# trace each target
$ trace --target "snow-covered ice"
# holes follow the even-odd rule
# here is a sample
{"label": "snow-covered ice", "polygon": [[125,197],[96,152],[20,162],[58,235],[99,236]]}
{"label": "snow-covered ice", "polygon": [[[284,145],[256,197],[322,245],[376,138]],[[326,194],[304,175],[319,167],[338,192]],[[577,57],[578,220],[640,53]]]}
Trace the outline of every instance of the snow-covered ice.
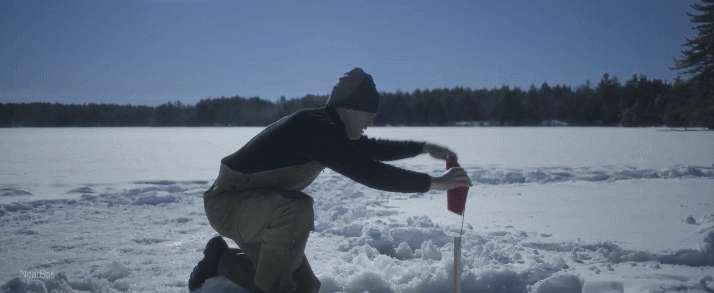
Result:
{"label": "snow-covered ice", "polygon": [[[713,292],[714,280],[714,132],[671,132],[654,129],[586,128],[373,128],[368,133],[379,137],[425,139],[449,146],[459,153],[461,162],[476,184],[469,196],[462,253],[462,292]],[[186,292],[188,274],[200,258],[204,243],[214,235],[204,215],[201,196],[217,171],[218,160],[258,132],[259,128],[119,128],[41,129],[0,129],[0,239],[0,292]],[[369,189],[327,170],[305,191],[315,198],[316,223],[307,248],[307,255],[322,284],[322,292],[451,292],[453,237],[458,233],[460,218],[447,212],[444,193],[398,194]],[[438,175],[444,163],[423,156],[394,163],[401,166]],[[209,280],[199,292],[246,292],[221,277]]]}

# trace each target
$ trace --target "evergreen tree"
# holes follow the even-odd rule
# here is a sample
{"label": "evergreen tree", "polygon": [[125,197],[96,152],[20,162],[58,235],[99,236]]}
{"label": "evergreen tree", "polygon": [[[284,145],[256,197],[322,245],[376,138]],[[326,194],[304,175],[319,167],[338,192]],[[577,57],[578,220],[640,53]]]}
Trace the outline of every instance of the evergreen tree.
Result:
{"label": "evergreen tree", "polygon": [[689,124],[702,125],[706,125],[709,129],[714,129],[714,0],[701,0],[701,3],[695,4],[691,6],[696,12],[688,14],[693,25],[694,23],[697,34],[694,38],[688,39],[686,43],[680,59],[675,61],[675,68],[692,75],[691,85],[694,89],[694,93],[693,97],[688,99],[687,104],[688,111],[691,112]]}
{"label": "evergreen tree", "polygon": [[701,79],[704,81],[713,81],[714,75],[714,0],[701,0],[701,4],[693,4],[691,7],[696,11],[695,14],[689,13],[690,19],[695,25],[697,36],[687,40],[681,58],[675,62],[675,68],[682,70],[689,74],[693,74],[695,78]]}

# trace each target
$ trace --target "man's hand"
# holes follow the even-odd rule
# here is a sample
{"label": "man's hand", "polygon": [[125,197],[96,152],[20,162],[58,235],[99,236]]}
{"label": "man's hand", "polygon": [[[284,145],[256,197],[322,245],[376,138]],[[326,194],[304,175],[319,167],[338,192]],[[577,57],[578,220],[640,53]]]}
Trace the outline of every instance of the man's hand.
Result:
{"label": "man's hand", "polygon": [[431,178],[431,190],[448,190],[459,187],[467,187],[472,186],[472,182],[463,168],[459,167],[449,168],[444,174],[440,176]]}
{"label": "man's hand", "polygon": [[434,158],[444,160],[446,160],[447,156],[452,156],[456,158],[457,156],[454,152],[447,148],[439,145],[429,143],[425,143],[424,146],[424,151]]}

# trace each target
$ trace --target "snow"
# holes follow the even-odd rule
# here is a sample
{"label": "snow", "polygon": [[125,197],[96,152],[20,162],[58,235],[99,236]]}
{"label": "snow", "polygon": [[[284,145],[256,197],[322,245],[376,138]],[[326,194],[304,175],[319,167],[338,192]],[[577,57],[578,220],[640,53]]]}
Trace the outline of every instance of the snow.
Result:
{"label": "snow", "polygon": [[587,282],[583,288],[583,293],[620,293],[625,291],[624,287],[622,282],[612,281],[590,281],[592,282]]}
{"label": "snow", "polygon": [[144,196],[137,199],[131,204],[136,205],[156,205],[168,203],[176,202],[179,200],[175,197],[170,195],[162,195],[151,194]]}
{"label": "snow", "polygon": [[[0,170],[0,188],[16,190],[26,196],[1,196],[0,202],[71,197],[76,194],[66,192],[76,188],[88,187],[97,192],[106,187],[129,182],[206,180],[216,177],[220,158],[234,151],[262,129],[257,127],[164,127],[160,128],[140,127],[108,128],[0,128],[0,156],[2,163]],[[367,129],[366,135],[399,139],[423,139],[444,144],[457,151],[461,165],[470,167],[478,176],[483,171],[484,183],[496,177],[505,182],[517,182],[522,179],[538,181],[579,179],[605,180],[629,177],[644,178],[648,176],[673,177],[690,176],[688,167],[708,168],[703,176],[712,177],[714,141],[714,133],[705,131],[685,132],[648,128],[549,127],[545,128],[521,127],[412,127],[376,127]],[[417,169],[431,170],[443,167],[443,163],[422,155],[403,163]],[[607,179],[599,179],[598,169],[604,169]],[[507,179],[497,172],[515,172]],[[544,172],[548,177],[538,180],[539,171]],[[582,168],[572,172],[568,168]],[[634,167],[634,175],[627,171]],[[561,170],[566,177],[558,176]],[[0,195],[6,194],[0,189]]]}
{"label": "snow", "polygon": [[[460,161],[476,184],[469,194],[462,246],[462,292],[709,292],[714,285],[714,135],[709,132],[675,132],[652,129],[579,128],[379,128],[369,130],[381,137],[425,139],[450,146],[461,155]],[[205,217],[201,195],[215,175],[218,160],[260,129],[252,128],[119,128],[117,129],[1,129],[0,156],[0,175],[0,292],[187,292],[187,279],[207,240],[214,235]],[[315,198],[316,223],[305,253],[322,283],[322,292],[451,292],[453,237],[459,233],[460,218],[447,212],[444,193],[398,194],[369,189],[327,170],[305,191]],[[442,172],[444,163],[424,156],[399,162],[395,164],[433,174]],[[248,292],[218,276],[209,280],[198,292]]]}
{"label": "snow", "polygon": [[97,277],[106,279],[111,282],[115,281],[119,279],[124,278],[130,275],[131,271],[126,267],[119,263],[115,261],[105,267],[102,271],[97,274]]}
{"label": "snow", "polygon": [[[535,290],[536,293],[561,293],[582,292],[582,281],[576,275],[568,274],[563,274],[561,275],[555,275],[543,280],[536,285]],[[589,292],[602,292],[600,291],[594,291],[590,290]]]}
{"label": "snow", "polygon": [[208,293],[206,292],[215,293],[253,293],[239,286],[229,280],[225,278],[211,278],[204,283],[201,288],[200,288],[192,292],[197,293]]}
{"label": "snow", "polygon": [[622,180],[641,179],[655,179],[660,178],[665,179],[688,178],[714,178],[714,167],[698,166],[676,166],[668,168],[652,169],[641,169],[630,167],[614,167],[613,166],[596,168],[587,167],[573,168],[569,167],[563,168],[533,168],[527,169],[473,168],[467,168],[466,170],[474,183],[493,185],[505,184],[536,183],[568,182],[579,181],[601,182],[605,181],[609,182]]}

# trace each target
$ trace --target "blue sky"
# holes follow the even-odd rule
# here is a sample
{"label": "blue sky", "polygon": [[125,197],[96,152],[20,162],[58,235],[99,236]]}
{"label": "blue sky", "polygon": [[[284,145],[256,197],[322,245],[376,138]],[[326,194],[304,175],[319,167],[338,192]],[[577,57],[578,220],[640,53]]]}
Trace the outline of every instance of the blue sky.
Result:
{"label": "blue sky", "polygon": [[669,69],[687,36],[694,35],[686,14],[692,1],[652,0],[433,1],[408,0],[311,1],[126,0],[118,1],[94,0],[42,1],[32,0],[2,0],[0,4],[0,102],[53,101],[68,103],[105,102],[153,105],[174,100],[191,103],[206,97],[241,95],[274,99],[283,95],[289,98],[312,94],[327,94],[342,73],[358,65],[373,75],[378,88],[387,91],[459,86],[479,88],[506,85],[525,87],[542,82],[577,85],[589,80],[595,82],[606,72],[625,79],[636,73],[669,80],[678,74]]}

